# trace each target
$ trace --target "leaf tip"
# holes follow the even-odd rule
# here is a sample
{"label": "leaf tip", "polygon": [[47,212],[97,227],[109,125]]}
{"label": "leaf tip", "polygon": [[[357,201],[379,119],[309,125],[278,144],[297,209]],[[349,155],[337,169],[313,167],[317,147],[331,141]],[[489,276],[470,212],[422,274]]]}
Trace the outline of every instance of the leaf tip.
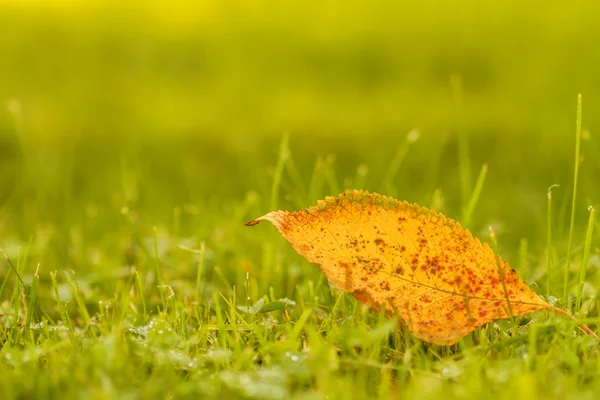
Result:
{"label": "leaf tip", "polygon": [[246,221],[245,226],[252,226],[257,225],[260,221],[261,223],[261,219],[259,218],[260,219],[255,219],[247,222]]}
{"label": "leaf tip", "polygon": [[274,225],[279,228],[280,224],[282,215],[286,213],[279,211],[273,211],[266,214],[244,224],[247,226],[252,226],[256,225],[260,222],[266,220],[270,222]]}

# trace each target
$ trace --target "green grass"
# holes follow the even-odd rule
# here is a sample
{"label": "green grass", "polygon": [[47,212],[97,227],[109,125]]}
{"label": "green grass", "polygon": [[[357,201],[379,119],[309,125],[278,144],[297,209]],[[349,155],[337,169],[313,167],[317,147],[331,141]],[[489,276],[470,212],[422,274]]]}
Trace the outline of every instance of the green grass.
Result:
{"label": "green grass", "polygon": [[[118,398],[377,399],[424,398],[596,398],[600,388],[599,343],[576,328],[576,322],[547,311],[483,326],[450,348],[422,343],[388,319],[329,286],[319,268],[306,262],[269,226],[246,228],[244,223],[275,208],[300,209],[346,189],[367,189],[436,209],[464,224],[495,248],[538,293],[598,331],[599,250],[597,209],[600,169],[598,97],[597,3],[587,1],[567,9],[539,1],[480,7],[474,2],[401,6],[389,0],[377,0],[378,7],[352,3],[342,10],[336,2],[277,3],[207,2],[193,7],[127,6],[114,3],[48,5],[13,2],[0,6],[0,173],[0,245],[10,261],[0,258],[0,398]],[[576,95],[583,92],[583,113],[577,111]]]}

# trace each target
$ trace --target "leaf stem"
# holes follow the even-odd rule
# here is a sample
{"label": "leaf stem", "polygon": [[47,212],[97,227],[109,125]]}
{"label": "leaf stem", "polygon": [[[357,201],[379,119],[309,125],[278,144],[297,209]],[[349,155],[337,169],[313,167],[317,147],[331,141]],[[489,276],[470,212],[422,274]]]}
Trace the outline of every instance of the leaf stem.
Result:
{"label": "leaf stem", "polygon": [[583,324],[576,318],[567,312],[559,308],[552,307],[552,311],[553,311],[557,314],[572,320],[576,323],[578,328],[582,330],[585,333],[595,338],[596,339],[600,339],[596,333],[590,329],[587,325]]}

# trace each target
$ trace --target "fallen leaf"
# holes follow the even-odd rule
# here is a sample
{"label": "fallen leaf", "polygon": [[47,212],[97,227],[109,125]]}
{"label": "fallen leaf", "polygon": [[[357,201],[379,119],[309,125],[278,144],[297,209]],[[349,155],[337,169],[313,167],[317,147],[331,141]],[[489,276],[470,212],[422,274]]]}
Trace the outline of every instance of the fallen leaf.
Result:
{"label": "fallen leaf", "polygon": [[336,198],[328,197],[310,208],[295,212],[273,211],[246,224],[252,226],[264,220],[271,222],[299,254],[322,269],[330,283],[342,289],[376,310],[384,308],[388,314],[398,314],[409,331],[416,337],[427,342],[443,345],[452,345],[475,329],[494,320],[524,315],[540,309],[556,310],[535,293],[528,286],[509,265],[458,223],[435,211],[380,195],[361,191],[347,191]]}

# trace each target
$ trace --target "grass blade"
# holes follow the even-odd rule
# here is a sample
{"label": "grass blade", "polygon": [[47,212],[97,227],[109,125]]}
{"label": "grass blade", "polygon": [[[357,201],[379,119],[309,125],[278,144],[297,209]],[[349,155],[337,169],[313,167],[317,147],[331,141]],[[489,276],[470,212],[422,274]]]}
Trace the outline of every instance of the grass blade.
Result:
{"label": "grass blade", "polygon": [[271,209],[275,210],[277,208],[279,196],[279,190],[284,169],[286,165],[287,159],[289,155],[289,133],[285,132],[282,137],[279,151],[279,155],[274,174],[271,192]]}
{"label": "grass blade", "polygon": [[546,281],[546,298],[550,297],[550,289],[552,281],[553,266],[552,265],[552,189],[560,185],[554,184],[549,187],[547,193],[547,232],[546,255],[547,266]]}
{"label": "grass blade", "polygon": [[468,137],[464,128],[463,117],[464,91],[462,76],[455,74],[450,77],[450,80],[453,100],[456,110],[458,122],[457,121],[458,137],[458,156],[461,191],[463,204],[467,205],[467,200],[469,197],[469,192],[471,189],[471,163],[470,159]]}
{"label": "grass blade", "polygon": [[579,93],[577,100],[576,140],[575,151],[574,173],[573,190],[570,224],[568,244],[566,264],[564,269],[563,282],[563,301],[566,302],[566,308],[569,309],[568,293],[569,283],[569,272],[570,268],[572,247],[576,210],[576,201],[578,178],[580,155],[581,132],[582,116],[582,97]]}
{"label": "grass blade", "polygon": [[578,292],[577,299],[576,309],[580,311],[582,302],[584,285],[585,281],[588,261],[589,257],[592,238],[593,234],[595,215],[595,210],[592,205],[589,208],[590,215],[589,213],[588,227],[586,232],[586,236],[583,256],[580,267],[579,276],[579,288]]}
{"label": "grass blade", "polygon": [[397,150],[395,156],[389,166],[386,174],[380,186],[379,192],[386,193],[392,195],[396,195],[393,186],[393,182],[398,173],[407,154],[412,144],[418,140],[420,133],[418,129],[413,129],[408,133],[404,142]]}
{"label": "grass blade", "polygon": [[0,254],[1,252],[10,266],[15,273],[19,281],[24,288],[25,286],[25,285],[17,269],[8,256],[4,251],[5,250],[0,249]]}
{"label": "grass blade", "polygon": [[25,327],[25,331],[24,336],[27,336],[27,332],[28,334],[33,317],[34,312],[35,314],[35,307],[37,294],[37,290],[39,285],[39,273],[40,265],[38,264],[35,272],[31,287],[29,293],[29,297]]}
{"label": "grass blade", "polygon": [[483,164],[480,171],[475,187],[466,206],[463,211],[463,216],[462,220],[465,227],[470,228],[472,214],[476,206],[481,192],[486,178],[488,168],[487,164]]}

